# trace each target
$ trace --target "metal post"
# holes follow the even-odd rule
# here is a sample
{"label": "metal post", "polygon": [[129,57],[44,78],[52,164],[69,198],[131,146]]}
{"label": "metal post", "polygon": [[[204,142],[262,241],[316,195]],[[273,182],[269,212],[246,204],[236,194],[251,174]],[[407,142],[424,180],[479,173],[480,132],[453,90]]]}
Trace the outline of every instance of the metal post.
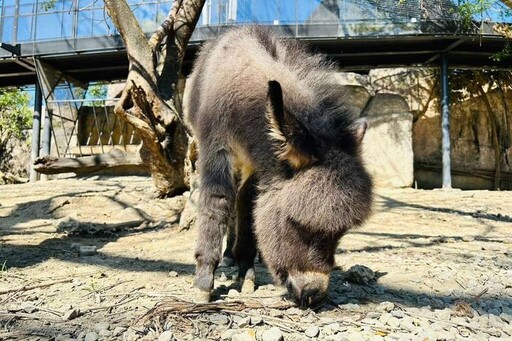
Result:
{"label": "metal post", "polygon": [[[50,155],[51,149],[52,123],[52,119],[51,110],[50,110],[46,107],[44,118],[44,128],[43,135],[42,148],[42,152],[43,156]],[[41,180],[46,180],[48,179],[48,175],[43,175],[41,176]]]}
{"label": "metal post", "polygon": [[[41,124],[42,95],[41,87],[37,81],[35,87],[34,111],[33,118],[32,141],[31,152],[31,166],[35,160],[35,159],[39,157],[40,142]],[[30,166],[30,182],[36,182],[38,179],[38,173]]]}
{"label": "metal post", "polygon": [[442,187],[447,189],[451,188],[451,178],[450,137],[450,123],[449,100],[449,79],[448,62],[446,53],[441,53],[441,77],[442,99],[441,103],[442,117],[442,178],[443,180]]}

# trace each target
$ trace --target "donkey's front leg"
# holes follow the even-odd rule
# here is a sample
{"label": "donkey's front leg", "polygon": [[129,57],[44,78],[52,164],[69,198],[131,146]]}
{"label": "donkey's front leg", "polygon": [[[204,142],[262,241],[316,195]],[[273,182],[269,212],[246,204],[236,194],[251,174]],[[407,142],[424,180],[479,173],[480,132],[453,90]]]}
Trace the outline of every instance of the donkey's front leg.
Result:
{"label": "donkey's front leg", "polygon": [[199,290],[197,301],[209,301],[214,284],[214,273],[222,257],[222,240],[228,224],[230,212],[233,208],[236,194],[233,177],[231,157],[227,150],[222,147],[212,151],[212,146],[209,146],[200,151],[199,160],[199,169],[201,176],[201,188],[197,221],[198,231],[198,236],[195,256],[196,260],[196,270],[195,285]]}

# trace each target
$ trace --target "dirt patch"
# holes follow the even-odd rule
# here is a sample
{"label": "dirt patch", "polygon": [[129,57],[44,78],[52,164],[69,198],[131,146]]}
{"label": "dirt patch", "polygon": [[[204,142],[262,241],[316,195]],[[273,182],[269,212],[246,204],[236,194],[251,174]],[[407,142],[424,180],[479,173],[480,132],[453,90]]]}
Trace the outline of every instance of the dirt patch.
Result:
{"label": "dirt patch", "polygon": [[[264,266],[257,263],[258,288],[252,296],[241,296],[232,280],[237,268],[227,267],[218,269],[215,294],[218,302],[204,306],[190,304],[194,267],[195,230],[179,231],[178,222],[185,198],[153,199],[151,180],[143,177],[96,179],[70,179],[0,187],[0,339],[117,340],[155,339],[168,340],[216,339],[233,340],[298,340],[312,338],[331,340],[390,339],[506,339],[512,336],[512,199],[510,192],[455,191],[381,190],[376,197],[375,214],[363,228],[353,231],[342,239],[336,258],[338,266],[332,275],[329,297],[324,305],[314,310],[300,310],[287,301],[284,289],[274,285]],[[365,281],[353,280],[355,270],[365,272]]]}

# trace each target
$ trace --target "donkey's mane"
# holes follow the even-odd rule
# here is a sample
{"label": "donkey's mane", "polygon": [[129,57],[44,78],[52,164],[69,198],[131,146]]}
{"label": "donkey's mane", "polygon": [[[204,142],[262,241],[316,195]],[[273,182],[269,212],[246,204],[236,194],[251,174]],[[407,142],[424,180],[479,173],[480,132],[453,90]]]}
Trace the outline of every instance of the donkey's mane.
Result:
{"label": "donkey's mane", "polygon": [[[345,147],[352,148],[351,138],[354,134],[353,130],[356,117],[348,108],[346,100],[346,94],[339,85],[334,83],[332,75],[336,70],[336,65],[323,54],[310,52],[309,46],[295,39],[279,38],[273,33],[270,27],[260,26],[248,26],[244,28],[249,36],[254,37],[257,41],[275,61],[282,64],[297,75],[303,84],[313,92],[318,107],[311,111],[295,112],[300,120],[311,130],[312,134],[334,144],[343,143]],[[303,103],[298,103],[299,108],[303,108]]]}

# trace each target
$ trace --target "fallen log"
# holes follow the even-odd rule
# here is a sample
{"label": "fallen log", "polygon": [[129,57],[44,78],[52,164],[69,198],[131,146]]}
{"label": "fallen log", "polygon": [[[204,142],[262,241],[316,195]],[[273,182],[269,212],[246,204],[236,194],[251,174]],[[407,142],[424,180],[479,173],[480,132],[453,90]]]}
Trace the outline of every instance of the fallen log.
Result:
{"label": "fallen log", "polygon": [[79,174],[91,173],[105,170],[122,173],[131,173],[135,172],[140,174],[142,173],[149,174],[149,166],[143,162],[139,154],[127,153],[118,149],[113,149],[107,153],[83,157],[69,158],[61,158],[50,156],[45,156],[37,158],[33,164],[33,169],[39,173],[46,174],[74,173]]}

